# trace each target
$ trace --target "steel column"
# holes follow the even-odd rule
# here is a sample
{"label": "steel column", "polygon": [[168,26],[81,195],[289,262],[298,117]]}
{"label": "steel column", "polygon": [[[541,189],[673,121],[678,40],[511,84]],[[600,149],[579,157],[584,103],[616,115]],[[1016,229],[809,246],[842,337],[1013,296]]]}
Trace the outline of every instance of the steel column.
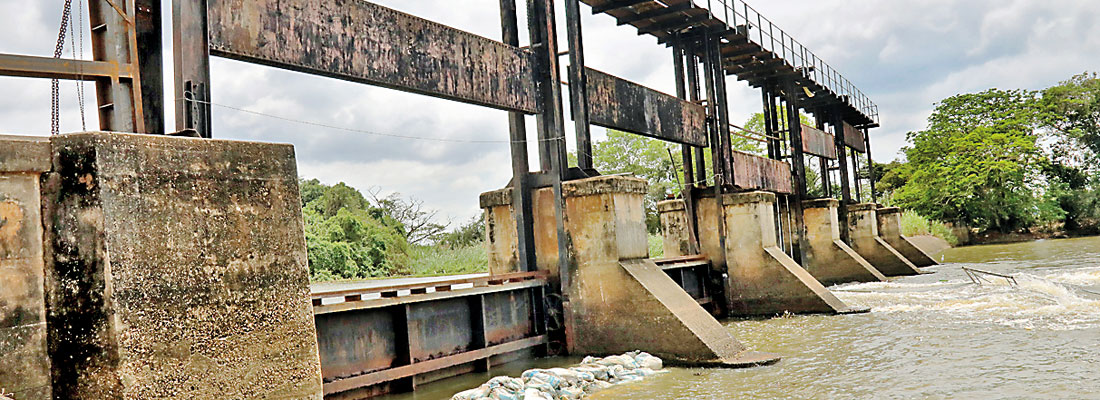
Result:
{"label": "steel column", "polygon": [[877,203],[877,196],[875,186],[875,172],[874,163],[872,158],[868,128],[863,129],[868,167],[868,175],[870,194],[871,200],[873,203]]}
{"label": "steel column", "polygon": [[162,9],[160,0],[136,0],[136,18],[135,25],[137,44],[138,63],[140,74],[140,87],[145,133],[154,134],[165,134],[165,125],[163,71],[162,23]]}
{"label": "steel column", "polygon": [[[699,63],[698,58],[695,53],[696,48],[694,39],[686,41],[686,56],[688,100],[697,104],[701,101],[700,84],[698,74]],[[705,156],[703,148],[698,148],[694,153],[696,167],[695,169],[697,177],[696,181],[700,187],[705,187],[708,182],[708,176],[705,163]]]}
{"label": "steel column", "polygon": [[587,78],[585,72],[583,49],[582,32],[578,0],[565,0],[566,23],[570,63],[568,71],[569,76],[568,80],[571,104],[571,113],[575,127],[578,167],[583,170],[593,170],[593,159],[588,110]]}
{"label": "steel column", "polygon": [[[513,177],[512,179],[513,211],[517,227],[518,255],[521,271],[537,271],[536,250],[534,240],[534,216],[532,207],[531,188],[529,175],[530,171],[528,163],[528,146],[524,113],[512,111],[508,113],[511,157]],[[516,0],[500,0],[500,7],[503,43],[515,46],[519,46],[519,32],[517,18]]]}
{"label": "steel column", "polygon": [[[694,175],[692,167],[692,146],[685,144],[681,144],[681,153],[684,176],[684,184],[681,188],[681,196],[683,200],[688,227],[689,251],[693,254],[699,254],[699,247],[694,199]],[[673,43],[675,85],[677,98],[686,99],[684,54],[681,42],[678,37]]]}
{"label": "steel column", "polygon": [[793,80],[786,80],[784,89],[786,95],[787,105],[788,136],[791,150],[791,166],[795,180],[793,193],[789,202],[788,211],[793,218],[791,243],[792,249],[792,258],[801,265],[805,257],[804,252],[807,247],[806,242],[806,230],[803,219],[802,206],[802,200],[806,198],[806,179],[801,131],[800,110],[797,92],[799,88]]}
{"label": "steel column", "polygon": [[[832,197],[828,165],[828,159],[825,157],[818,157],[819,163],[821,185],[823,190],[822,192],[824,197]],[[815,124],[817,129],[824,131],[825,129],[824,113],[820,110],[815,115]]]}
{"label": "steel column", "polygon": [[135,6],[133,0],[126,1],[120,6],[117,2],[104,0],[89,0],[89,17],[93,55],[93,60],[121,64],[130,64],[132,79],[106,78],[96,79],[96,94],[99,113],[100,129],[110,131],[143,133],[145,121],[143,116],[142,107],[140,68],[132,67],[137,65],[137,36],[132,27]]}
{"label": "steel column", "polygon": [[[548,171],[553,179],[552,187],[556,226],[560,283],[564,309],[569,309],[568,289],[572,284],[567,241],[564,223],[564,201],[562,193],[562,183],[567,165],[565,157],[565,142],[563,123],[560,75],[557,59],[556,29],[553,0],[528,0],[529,31],[531,39],[531,49],[535,51],[536,66],[535,67],[536,81],[542,104],[542,111],[537,117],[540,142],[540,162],[544,171]],[[566,320],[565,332],[567,350],[572,350],[571,328]]]}
{"label": "steel column", "polygon": [[173,33],[175,104],[175,131],[180,132],[192,132],[200,137],[208,138],[212,137],[211,129],[210,94],[210,71],[207,11],[207,0],[173,0]]}
{"label": "steel column", "polygon": [[848,205],[852,203],[846,155],[846,146],[844,141],[843,124],[843,120],[839,110],[830,110],[831,123],[834,129],[834,138],[837,151],[841,197],[838,212],[838,220],[840,228],[841,239],[850,244],[848,228],[848,213],[847,209]]}

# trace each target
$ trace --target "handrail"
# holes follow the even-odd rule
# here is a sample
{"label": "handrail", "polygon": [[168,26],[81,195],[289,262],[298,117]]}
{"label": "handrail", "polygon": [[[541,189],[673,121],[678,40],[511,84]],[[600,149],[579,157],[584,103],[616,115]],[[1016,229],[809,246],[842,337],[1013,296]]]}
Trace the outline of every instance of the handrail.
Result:
{"label": "handrail", "polygon": [[[815,54],[742,0],[708,0],[706,8],[714,18],[722,20],[729,28],[744,25],[748,28],[745,35],[752,40],[751,29],[757,29],[756,40],[761,48],[778,55],[792,68],[801,69],[806,78],[820,85],[845,101],[853,108],[861,112],[877,124],[879,120],[878,107],[859,89],[830,65],[826,63]],[[723,7],[722,18],[709,7],[715,1]]]}

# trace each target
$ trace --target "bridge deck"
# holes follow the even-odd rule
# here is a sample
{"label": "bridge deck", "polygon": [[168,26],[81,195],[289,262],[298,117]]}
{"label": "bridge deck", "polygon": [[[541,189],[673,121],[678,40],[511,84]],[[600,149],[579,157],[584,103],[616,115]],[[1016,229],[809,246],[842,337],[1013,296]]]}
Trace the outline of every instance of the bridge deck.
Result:
{"label": "bridge deck", "polygon": [[605,13],[617,19],[619,25],[631,25],[638,29],[638,35],[647,34],[657,37],[660,43],[670,43],[678,33],[689,34],[709,31],[723,38],[721,49],[723,66],[727,74],[733,75],[755,87],[762,87],[768,79],[790,77],[814,95],[798,93],[800,104],[808,108],[836,104],[842,105],[844,119],[859,127],[878,127],[878,106],[834,69],[745,3],[738,0],[710,0],[714,11],[699,6],[690,0],[580,0],[591,6],[594,14]]}

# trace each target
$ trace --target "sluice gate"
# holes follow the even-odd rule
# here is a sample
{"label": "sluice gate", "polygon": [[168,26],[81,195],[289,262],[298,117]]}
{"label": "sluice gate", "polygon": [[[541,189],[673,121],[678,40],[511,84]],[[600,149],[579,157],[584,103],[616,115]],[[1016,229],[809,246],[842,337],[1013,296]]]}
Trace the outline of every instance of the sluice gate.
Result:
{"label": "sluice gate", "polygon": [[[16,374],[0,369],[0,386],[24,398],[221,398],[225,397],[360,398],[395,391],[515,359],[551,353],[604,354],[640,349],[681,364],[744,367],[777,362],[778,355],[751,351],[713,317],[791,312],[851,312],[819,281],[876,280],[883,276],[919,273],[916,265],[929,263],[896,240],[891,219],[875,216],[873,176],[868,197],[861,194],[858,153],[869,156],[869,129],[879,126],[877,106],[846,78],[742,1],[718,0],[704,8],[689,0],[564,0],[567,43],[559,50],[554,0],[527,0],[527,40],[520,40],[516,0],[500,0],[501,40],[490,39],[362,0],[172,0],[175,128],[165,124],[160,0],[89,0],[93,60],[64,60],[0,53],[0,75],[95,81],[101,131],[140,133],[85,133],[33,139],[0,138],[2,299],[0,336],[5,364],[25,366]],[[506,188],[483,194],[490,276],[310,294],[294,154],[288,145],[212,140],[210,56],[222,57],[420,94],[501,110],[509,120],[512,180]],[[660,205],[668,259],[650,259],[643,213],[644,180],[599,174],[592,160],[591,124],[679,144],[684,182],[677,199]],[[585,65],[580,12],[581,3],[672,48],[676,94],[666,94]],[[761,90],[765,131],[750,132],[731,125],[726,82],[731,75]],[[837,212],[815,213],[807,182],[807,161],[817,161],[825,198],[837,197]],[[578,154],[576,168],[567,163],[565,105],[570,106]],[[733,134],[766,143],[766,155],[733,152]],[[527,117],[534,114],[539,164],[534,172],[528,164]],[[832,268],[829,256],[849,259],[843,271]],[[558,84],[568,77],[568,101]]]}

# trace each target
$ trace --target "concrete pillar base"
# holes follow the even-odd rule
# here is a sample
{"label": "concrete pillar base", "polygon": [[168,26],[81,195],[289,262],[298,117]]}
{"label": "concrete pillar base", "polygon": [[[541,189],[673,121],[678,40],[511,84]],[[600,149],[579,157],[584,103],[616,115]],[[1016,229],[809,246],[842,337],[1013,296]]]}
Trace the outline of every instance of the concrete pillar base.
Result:
{"label": "concrete pillar base", "polygon": [[309,280],[294,152],[290,145],[113,133],[81,133],[52,137],[53,169],[42,180],[48,322],[54,397],[72,399],[268,398],[322,399],[322,384],[316,332],[309,293]]}
{"label": "concrete pillar base", "polygon": [[723,206],[727,238],[725,252],[727,283],[726,303],[730,314],[739,316],[762,315],[774,315],[786,313],[842,313],[865,312],[867,309],[856,309],[845,304],[777,246],[774,219],[775,194],[767,192],[757,191],[724,195]]}
{"label": "concrete pillar base", "polygon": [[840,235],[837,210],[840,201],[830,198],[803,201],[804,220],[807,230],[807,241],[809,246],[806,250],[806,258],[802,265],[812,275],[824,285],[829,285],[853,282],[862,282],[885,281],[886,277],[840,239]]}
{"label": "concrete pillar base", "polygon": [[901,234],[900,222],[901,214],[900,208],[895,207],[877,208],[876,213],[880,236],[889,244],[913,264],[918,267],[926,267],[939,264],[932,257],[916,246]]}
{"label": "concrete pillar base", "polygon": [[[613,176],[564,182],[566,233],[569,237],[569,286],[561,288],[569,297],[569,325],[571,333],[571,351],[577,354],[614,354],[640,349],[666,359],[672,364],[738,367],[765,364],[777,361],[778,355],[750,352],[663,271],[648,259],[648,245],[642,202],[647,190],[645,180]],[[505,189],[481,194],[481,207],[486,210],[488,244],[490,251],[490,269],[493,273],[514,270],[515,225],[506,221],[511,217],[511,189]],[[535,238],[539,268],[558,275],[555,223],[553,214],[536,211]],[[552,209],[549,189],[541,189],[533,196],[535,210]]]}
{"label": "concrete pillar base", "polygon": [[47,351],[46,311],[43,288],[44,275],[40,194],[39,186],[40,174],[48,170],[51,162],[51,155],[48,137],[0,136],[0,388],[16,399],[44,400],[52,398],[51,389],[50,362]]}
{"label": "concrete pillar base", "polygon": [[875,204],[866,203],[848,205],[848,217],[849,239],[852,248],[878,270],[887,276],[917,275],[922,273],[916,266],[884,240],[879,234],[878,221]]}

